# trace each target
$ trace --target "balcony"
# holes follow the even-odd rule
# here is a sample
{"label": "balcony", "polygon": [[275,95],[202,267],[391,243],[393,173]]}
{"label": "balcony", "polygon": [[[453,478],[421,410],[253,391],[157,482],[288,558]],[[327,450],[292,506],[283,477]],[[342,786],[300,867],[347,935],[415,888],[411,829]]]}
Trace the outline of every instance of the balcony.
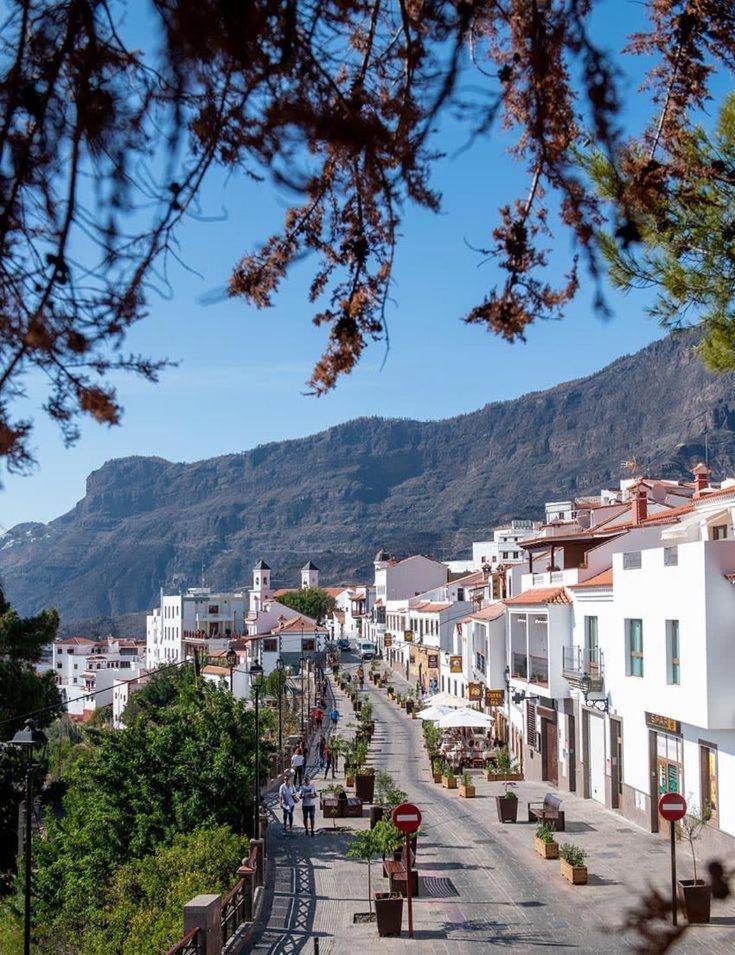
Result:
{"label": "balcony", "polygon": [[548,657],[524,653],[512,652],[511,678],[528,681],[537,685],[548,686],[549,674]]}
{"label": "balcony", "polygon": [[587,692],[602,692],[604,685],[604,660],[603,651],[598,648],[589,649],[576,646],[568,647],[563,647],[563,675],[570,684],[579,688],[584,680],[587,685]]}

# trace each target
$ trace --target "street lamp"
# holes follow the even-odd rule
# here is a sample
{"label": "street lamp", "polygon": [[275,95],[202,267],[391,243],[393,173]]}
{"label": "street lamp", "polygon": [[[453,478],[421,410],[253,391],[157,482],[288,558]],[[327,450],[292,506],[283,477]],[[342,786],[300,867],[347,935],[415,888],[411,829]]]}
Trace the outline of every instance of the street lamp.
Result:
{"label": "street lamp", "polygon": [[260,739],[259,716],[259,694],[261,689],[263,673],[263,666],[255,659],[249,669],[251,689],[254,693],[255,713],[255,779],[254,783],[255,789],[253,811],[253,838],[259,838],[260,834],[258,830],[259,824],[260,784],[260,754],[259,745]]}
{"label": "street lamp", "polygon": [[592,685],[592,681],[589,675],[585,672],[580,681],[579,686],[584,698],[585,705],[599,710],[604,713],[609,712],[609,695],[602,699],[589,700],[588,696],[591,691]]}
{"label": "street lamp", "polygon": [[282,736],[283,725],[282,716],[282,704],[284,671],[285,665],[283,659],[279,656],[276,662],[278,689],[278,742],[279,768],[283,753]]}
{"label": "street lamp", "polygon": [[230,693],[234,696],[233,683],[233,672],[238,660],[237,653],[233,648],[229,648],[225,655],[226,665],[228,666],[230,673]]}
{"label": "street lamp", "polygon": [[36,729],[34,721],[29,719],[25,721],[25,726],[14,735],[11,744],[20,747],[25,754],[26,762],[25,825],[25,887],[24,955],[30,955],[31,947],[31,908],[32,850],[31,841],[32,835],[33,789],[33,771],[36,767],[33,761],[33,753],[35,748],[44,748],[48,741],[46,735],[41,731]]}
{"label": "street lamp", "polygon": [[300,661],[301,694],[301,734],[303,739],[305,731],[304,712],[304,671],[306,663],[306,659],[302,654]]}

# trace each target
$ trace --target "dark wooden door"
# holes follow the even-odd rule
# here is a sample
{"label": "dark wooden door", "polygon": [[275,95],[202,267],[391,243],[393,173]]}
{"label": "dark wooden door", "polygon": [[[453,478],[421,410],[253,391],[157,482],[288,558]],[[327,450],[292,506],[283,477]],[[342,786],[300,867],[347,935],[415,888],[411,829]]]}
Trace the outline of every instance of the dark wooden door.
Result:
{"label": "dark wooden door", "polygon": [[556,786],[558,783],[558,753],[557,730],[556,723],[549,720],[542,720],[543,726],[544,758],[546,772],[544,778]]}

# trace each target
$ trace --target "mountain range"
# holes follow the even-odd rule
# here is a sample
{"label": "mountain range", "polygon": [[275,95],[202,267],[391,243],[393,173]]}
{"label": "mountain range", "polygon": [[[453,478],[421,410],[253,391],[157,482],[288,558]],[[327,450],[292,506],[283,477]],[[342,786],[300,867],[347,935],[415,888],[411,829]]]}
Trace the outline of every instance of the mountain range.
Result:
{"label": "mountain range", "polygon": [[274,586],[297,585],[299,568],[310,558],[319,566],[323,583],[353,582],[371,576],[373,554],[382,546],[395,553],[425,552],[445,559],[467,553],[471,540],[486,538],[493,526],[509,518],[540,518],[544,502],[590,493],[619,482],[624,461],[635,459],[645,472],[667,477],[688,477],[690,468],[707,455],[716,477],[735,472],[735,394],[732,377],[708,374],[695,352],[696,333],[679,333],[617,360],[591,376],[436,422],[363,417],[301,439],[270,443],[251,450],[190,463],[135,456],[109,461],[88,476],[85,495],[72,510],[47,524],[19,523],[0,538],[0,577],[8,597],[23,614],[56,605],[67,627],[93,619],[112,620],[154,605],[161,587],[173,591],[204,582],[217,589],[250,582],[252,564],[261,557],[273,568]]}

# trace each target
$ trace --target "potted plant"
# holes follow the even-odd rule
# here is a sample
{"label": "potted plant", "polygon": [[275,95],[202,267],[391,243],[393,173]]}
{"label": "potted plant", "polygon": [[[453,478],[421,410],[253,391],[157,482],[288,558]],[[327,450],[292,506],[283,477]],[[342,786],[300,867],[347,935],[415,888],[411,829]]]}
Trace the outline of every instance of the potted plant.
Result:
{"label": "potted plant", "polygon": [[356,770],[355,777],[355,784],[356,796],[364,803],[373,803],[375,784],[375,770],[371,767],[362,767]]}
{"label": "potted plant", "polygon": [[442,778],[442,784],[444,788],[451,789],[457,788],[457,780],[454,771],[451,766],[447,766],[443,771]]}
{"label": "potted plant", "polygon": [[518,806],[518,799],[514,790],[516,784],[507,780],[504,784],[504,794],[495,796],[498,818],[501,823],[509,822],[514,824],[517,820]]}
{"label": "potted plant", "polygon": [[387,684],[386,688],[387,696],[391,699],[395,698],[395,691],[393,686],[389,684]]}
{"label": "potted plant", "polygon": [[434,783],[442,784],[442,761],[438,758],[434,758],[432,766]]}
{"label": "potted plant", "polygon": [[519,771],[519,767],[517,762],[510,754],[507,746],[495,748],[493,753],[494,767],[492,764],[487,771],[487,780],[492,781],[504,782],[507,781],[521,781],[524,775]]}
{"label": "potted plant", "polygon": [[585,864],[586,852],[579,847],[569,843],[564,843],[560,848],[560,869],[562,876],[573,885],[583,885],[587,884],[588,878],[587,868]]}
{"label": "potted plant", "polygon": [[366,829],[354,834],[346,854],[348,858],[366,861],[368,870],[368,900],[371,917],[372,915],[372,861],[374,857],[380,854],[381,850],[380,840],[373,829]]}
{"label": "potted plant", "polygon": [[559,856],[559,846],[554,837],[555,831],[549,823],[542,823],[538,825],[535,833],[534,842],[535,851],[544,859],[557,859]]}
{"label": "potted plant", "polygon": [[461,781],[459,788],[459,793],[460,797],[469,798],[475,798],[475,787],[472,783],[472,777],[469,771],[466,770],[462,772]]}
{"label": "potted plant", "polygon": [[678,883],[678,893],[688,922],[698,924],[710,922],[711,896],[712,890],[710,885],[698,877],[695,844],[700,837],[707,823],[711,817],[711,811],[705,806],[700,812],[695,805],[691,805],[687,814],[680,822],[680,830],[683,838],[687,840],[691,852],[693,867],[693,879],[680,879]]}

